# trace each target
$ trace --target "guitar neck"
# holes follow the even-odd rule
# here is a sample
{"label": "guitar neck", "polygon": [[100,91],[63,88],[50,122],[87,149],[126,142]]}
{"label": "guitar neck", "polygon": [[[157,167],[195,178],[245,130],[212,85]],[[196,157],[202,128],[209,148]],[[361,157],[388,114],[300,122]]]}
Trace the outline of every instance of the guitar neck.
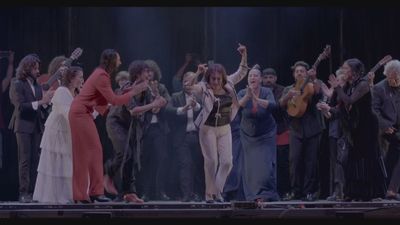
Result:
{"label": "guitar neck", "polygon": [[[47,91],[48,90],[49,90],[51,86],[52,86],[54,82],[60,78],[62,74],[60,68],[50,77],[50,78],[46,83],[42,85],[43,90]],[[69,58],[65,60],[64,65],[69,67],[71,64],[73,60],[72,58]]]}
{"label": "guitar neck", "polygon": [[375,73],[382,65],[379,63],[375,65],[369,72],[371,73]]}

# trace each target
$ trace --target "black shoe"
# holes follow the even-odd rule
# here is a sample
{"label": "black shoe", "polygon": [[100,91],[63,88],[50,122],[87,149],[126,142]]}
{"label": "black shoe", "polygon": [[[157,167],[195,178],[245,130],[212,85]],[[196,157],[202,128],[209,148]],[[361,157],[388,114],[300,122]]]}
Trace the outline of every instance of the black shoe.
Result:
{"label": "black shoe", "polygon": [[31,195],[30,195],[26,193],[21,193],[19,196],[19,202],[22,203],[30,203],[32,202],[32,198]]}
{"label": "black shoe", "polygon": [[208,199],[210,200],[206,200],[206,203],[211,204],[215,203],[216,202],[212,199]]}
{"label": "black shoe", "polygon": [[316,199],[316,198],[315,194],[311,193],[308,193],[305,198],[304,200],[307,201],[315,201]]}
{"label": "black shoe", "polygon": [[111,199],[107,197],[104,195],[99,195],[97,196],[90,196],[91,201],[95,203],[98,202],[111,202]]}
{"label": "black shoe", "polygon": [[88,204],[93,203],[91,201],[87,200],[75,200],[75,202],[74,200],[75,204]]}

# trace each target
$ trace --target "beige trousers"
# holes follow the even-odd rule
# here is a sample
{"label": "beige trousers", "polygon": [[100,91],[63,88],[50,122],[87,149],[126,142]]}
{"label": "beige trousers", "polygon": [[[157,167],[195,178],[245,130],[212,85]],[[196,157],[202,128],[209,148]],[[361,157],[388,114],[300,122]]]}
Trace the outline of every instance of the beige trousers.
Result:
{"label": "beige trousers", "polygon": [[199,139],[204,160],[205,182],[205,200],[213,200],[213,195],[218,198],[222,198],[221,194],[227,178],[232,167],[232,141],[231,128],[229,124],[217,127],[205,125],[201,125],[199,131]]}

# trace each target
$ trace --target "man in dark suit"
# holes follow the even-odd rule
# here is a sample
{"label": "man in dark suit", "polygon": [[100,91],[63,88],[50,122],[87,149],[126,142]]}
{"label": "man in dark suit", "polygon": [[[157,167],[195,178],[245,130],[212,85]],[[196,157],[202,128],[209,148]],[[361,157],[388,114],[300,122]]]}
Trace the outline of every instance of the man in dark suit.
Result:
{"label": "man in dark suit", "polygon": [[372,107],[378,117],[379,125],[383,139],[388,142],[388,150],[386,156],[386,160],[388,167],[388,171],[391,176],[390,181],[386,195],[386,198],[400,200],[400,196],[398,193],[400,185],[400,130],[399,132],[400,124],[400,60],[392,60],[385,65],[384,74],[387,78],[374,85],[372,92]]}
{"label": "man in dark suit", "polygon": [[[277,107],[273,114],[275,120],[277,124],[277,135],[276,139],[277,145],[277,189],[279,194],[281,198],[287,198],[290,191],[290,187],[289,158],[289,131],[288,118],[284,108],[280,107]],[[264,87],[271,88],[276,102],[278,102],[282,95],[285,87],[276,83],[277,81],[277,75],[276,71],[272,68],[265,68],[262,73],[262,84]]]}
{"label": "man in dark suit", "polygon": [[190,87],[193,85],[195,73],[191,72],[187,72],[183,77],[183,91],[178,92],[173,94],[171,100],[168,104],[166,110],[172,118],[173,140],[173,147],[177,154],[179,169],[179,175],[180,187],[182,194],[182,201],[186,202],[191,201],[200,201],[204,191],[204,164],[199,142],[199,137],[198,132],[193,122],[199,113],[201,108],[195,96],[190,93]]}
{"label": "man in dark suit", "polygon": [[15,132],[18,146],[19,190],[19,201],[24,203],[32,201],[32,195],[35,185],[39,156],[40,141],[44,128],[44,122],[42,111],[50,101],[54,92],[50,91],[43,95],[41,86],[37,84],[36,79],[39,74],[39,65],[40,61],[37,55],[31,54],[24,57],[20,62],[16,71],[16,79],[13,79],[10,88],[9,96],[11,101],[14,106],[14,111],[9,126]]}
{"label": "man in dark suit", "polygon": [[[293,117],[289,116],[290,135],[290,151],[289,155],[290,163],[290,172],[292,191],[292,195],[288,199],[297,199],[304,198],[305,200],[312,201],[317,198],[318,184],[317,175],[318,151],[320,144],[321,134],[324,128],[323,118],[321,112],[316,108],[316,104],[324,97],[320,88],[316,88],[317,86],[316,82],[310,81],[313,83],[314,93],[308,102],[306,110],[302,116],[298,117]],[[292,68],[295,80],[304,79],[308,76],[315,76],[317,72],[313,69],[309,69],[309,65],[302,61],[297,61]],[[293,96],[301,94],[296,90],[294,90],[294,84],[285,88],[284,92],[280,100],[280,106],[286,108],[287,108],[288,102]]]}

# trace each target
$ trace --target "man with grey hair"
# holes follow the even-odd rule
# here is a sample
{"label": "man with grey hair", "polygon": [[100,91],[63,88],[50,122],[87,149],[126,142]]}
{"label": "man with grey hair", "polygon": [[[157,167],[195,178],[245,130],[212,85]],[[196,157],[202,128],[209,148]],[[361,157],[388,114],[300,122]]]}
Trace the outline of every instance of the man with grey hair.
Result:
{"label": "man with grey hair", "polygon": [[386,195],[386,199],[393,199],[400,200],[400,196],[398,192],[400,185],[400,134],[399,130],[400,126],[400,60],[390,60],[385,66],[384,71],[385,79],[374,85],[372,90],[373,95],[372,104],[373,109],[378,117],[381,136],[388,144],[388,149],[386,155],[386,159],[390,181]]}

